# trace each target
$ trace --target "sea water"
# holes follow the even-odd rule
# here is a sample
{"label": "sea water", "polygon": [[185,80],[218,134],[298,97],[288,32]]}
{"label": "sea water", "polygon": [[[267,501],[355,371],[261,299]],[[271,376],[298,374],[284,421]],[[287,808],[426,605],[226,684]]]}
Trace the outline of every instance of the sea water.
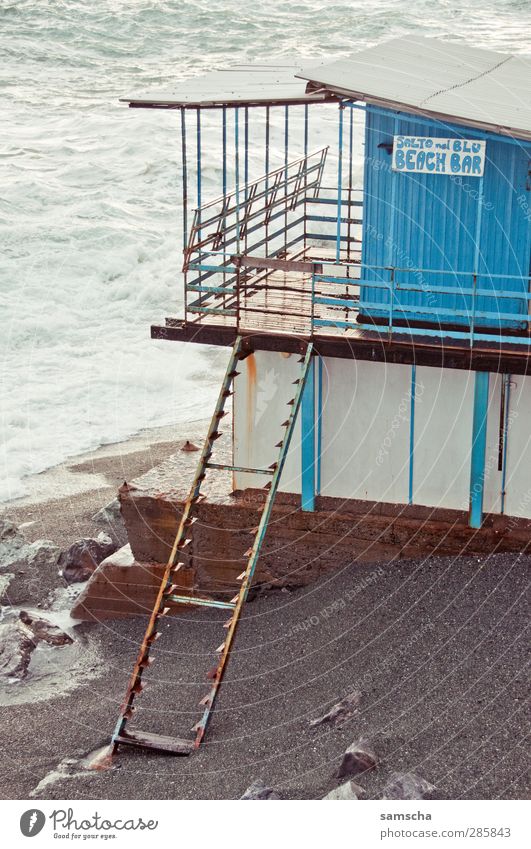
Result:
{"label": "sea water", "polygon": [[[0,285],[1,333],[0,380],[0,499],[14,498],[31,490],[31,475],[84,451],[125,438],[142,429],[202,417],[211,409],[227,351],[150,340],[149,325],[182,314],[179,115],[170,111],[128,110],[117,98],[152,88],[170,88],[177,80],[233,63],[281,57],[308,65],[322,57],[339,58],[387,39],[414,32],[501,51],[528,52],[531,17],[531,0],[421,0],[341,0],[296,2],[283,0],[92,0],[0,0]],[[219,160],[203,135],[205,170],[204,200],[219,193]]]}

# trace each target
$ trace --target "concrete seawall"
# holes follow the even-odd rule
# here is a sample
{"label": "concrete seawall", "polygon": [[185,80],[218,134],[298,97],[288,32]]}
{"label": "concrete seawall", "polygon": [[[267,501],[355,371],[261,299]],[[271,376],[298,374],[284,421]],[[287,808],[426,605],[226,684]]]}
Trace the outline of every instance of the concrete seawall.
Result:
{"label": "concrete seawall", "polygon": [[[276,500],[254,583],[257,589],[305,587],[324,575],[357,563],[389,563],[400,558],[421,558],[435,554],[446,556],[525,550],[531,537],[530,522],[516,520],[488,519],[480,531],[468,527],[466,514],[453,511],[321,498],[314,513],[300,511],[297,496],[281,493]],[[178,453],[119,491],[122,514],[126,524],[130,548],[110,557],[99,566],[76,603],[72,614],[79,619],[107,619],[149,613],[155,598],[164,566],[172,546],[182,508],[197,459],[197,453]],[[197,521],[193,527],[185,566],[177,576],[181,594],[197,593],[226,600],[233,596],[238,586],[236,579],[245,565],[245,553],[252,542],[252,530],[258,525],[264,494],[260,491],[233,492],[230,473],[216,473],[207,475],[203,489],[207,498],[196,506]],[[220,462],[228,462],[230,446],[227,439],[221,447]]]}

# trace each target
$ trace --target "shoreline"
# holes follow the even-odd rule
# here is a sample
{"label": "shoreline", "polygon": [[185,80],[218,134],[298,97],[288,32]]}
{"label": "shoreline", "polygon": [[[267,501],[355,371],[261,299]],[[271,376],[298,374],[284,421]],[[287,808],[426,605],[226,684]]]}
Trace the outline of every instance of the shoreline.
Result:
{"label": "shoreline", "polygon": [[64,549],[82,536],[93,536],[97,529],[92,519],[93,515],[116,497],[118,488],[125,480],[131,481],[155,466],[177,451],[186,440],[201,444],[209,419],[200,419],[188,422],[142,430],[138,434],[120,442],[108,444],[70,458],[57,465],[27,479],[32,493],[0,503],[0,517],[8,518],[20,527],[29,542],[44,538],[52,540]]}

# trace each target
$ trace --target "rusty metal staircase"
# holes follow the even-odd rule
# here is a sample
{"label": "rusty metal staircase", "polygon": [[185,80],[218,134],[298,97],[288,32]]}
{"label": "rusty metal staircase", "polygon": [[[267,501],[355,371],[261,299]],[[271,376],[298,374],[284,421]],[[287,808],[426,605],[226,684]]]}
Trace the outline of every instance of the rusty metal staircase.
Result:
{"label": "rusty metal staircase", "polygon": [[[172,754],[187,755],[200,746],[206,731],[228,661],[243,607],[251,586],[295,425],[310,368],[313,346],[310,342],[300,360],[302,365],[300,377],[294,381],[296,388],[294,396],[288,403],[290,410],[288,417],[283,424],[284,434],[275,447],[279,449],[277,458],[268,469],[243,469],[211,462],[215,442],[220,436],[220,421],[227,413],[224,409],[228,398],[233,394],[232,385],[238,374],[237,365],[251,353],[244,349],[242,338],[238,337],[235,342],[189,494],[185,504],[176,536],[161,582],[157,596],[129,683],[110,745],[98,767],[107,766],[122,745],[163,751]],[[182,739],[130,729],[126,726],[135,711],[134,702],[144,687],[143,677],[146,669],[151,665],[150,649],[162,634],[157,629],[160,619],[168,614],[173,603],[230,610],[230,617],[223,627],[227,629],[226,637],[216,650],[219,656],[217,664],[209,675],[211,689],[199,703],[203,710],[202,716],[192,728],[196,739]],[[191,542],[188,531],[197,519],[193,514],[195,505],[203,497],[199,491],[208,470],[237,470],[267,475],[272,477],[266,485],[267,494],[258,526],[253,531],[255,541],[245,554],[246,566],[238,578],[241,583],[238,593],[228,602],[197,596],[177,595],[174,577],[185,565],[180,559]]]}

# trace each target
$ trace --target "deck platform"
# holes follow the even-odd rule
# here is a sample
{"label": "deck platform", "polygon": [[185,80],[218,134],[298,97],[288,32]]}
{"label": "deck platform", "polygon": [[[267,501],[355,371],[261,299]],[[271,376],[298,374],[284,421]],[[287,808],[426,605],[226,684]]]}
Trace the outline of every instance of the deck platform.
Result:
{"label": "deck platform", "polygon": [[[250,349],[299,352],[302,344],[312,337],[316,352],[321,356],[483,371],[517,374],[531,374],[531,337],[527,344],[501,344],[497,341],[475,341],[472,347],[469,341],[445,337],[430,337],[415,333],[415,327],[403,328],[395,326],[391,334],[383,328],[371,330],[355,326],[347,328],[332,326],[315,328],[312,322],[316,307],[312,303],[312,275],[309,269],[298,271],[295,266],[307,263],[321,263],[325,274],[333,275],[335,254],[330,248],[314,246],[293,254],[285,259],[286,269],[257,269],[247,274],[239,296],[216,293],[201,300],[205,310],[218,309],[219,315],[208,311],[186,319],[168,317],[163,325],[152,325],[151,338],[225,346],[232,346],[237,335],[243,335]],[[339,260],[351,262],[352,283],[330,283],[326,285],[326,297],[347,297],[354,301],[359,298],[359,269],[361,245],[356,242],[356,249],[348,256],[343,251]],[[318,318],[322,320],[356,322],[356,316],[352,310],[333,306],[319,306]]]}

